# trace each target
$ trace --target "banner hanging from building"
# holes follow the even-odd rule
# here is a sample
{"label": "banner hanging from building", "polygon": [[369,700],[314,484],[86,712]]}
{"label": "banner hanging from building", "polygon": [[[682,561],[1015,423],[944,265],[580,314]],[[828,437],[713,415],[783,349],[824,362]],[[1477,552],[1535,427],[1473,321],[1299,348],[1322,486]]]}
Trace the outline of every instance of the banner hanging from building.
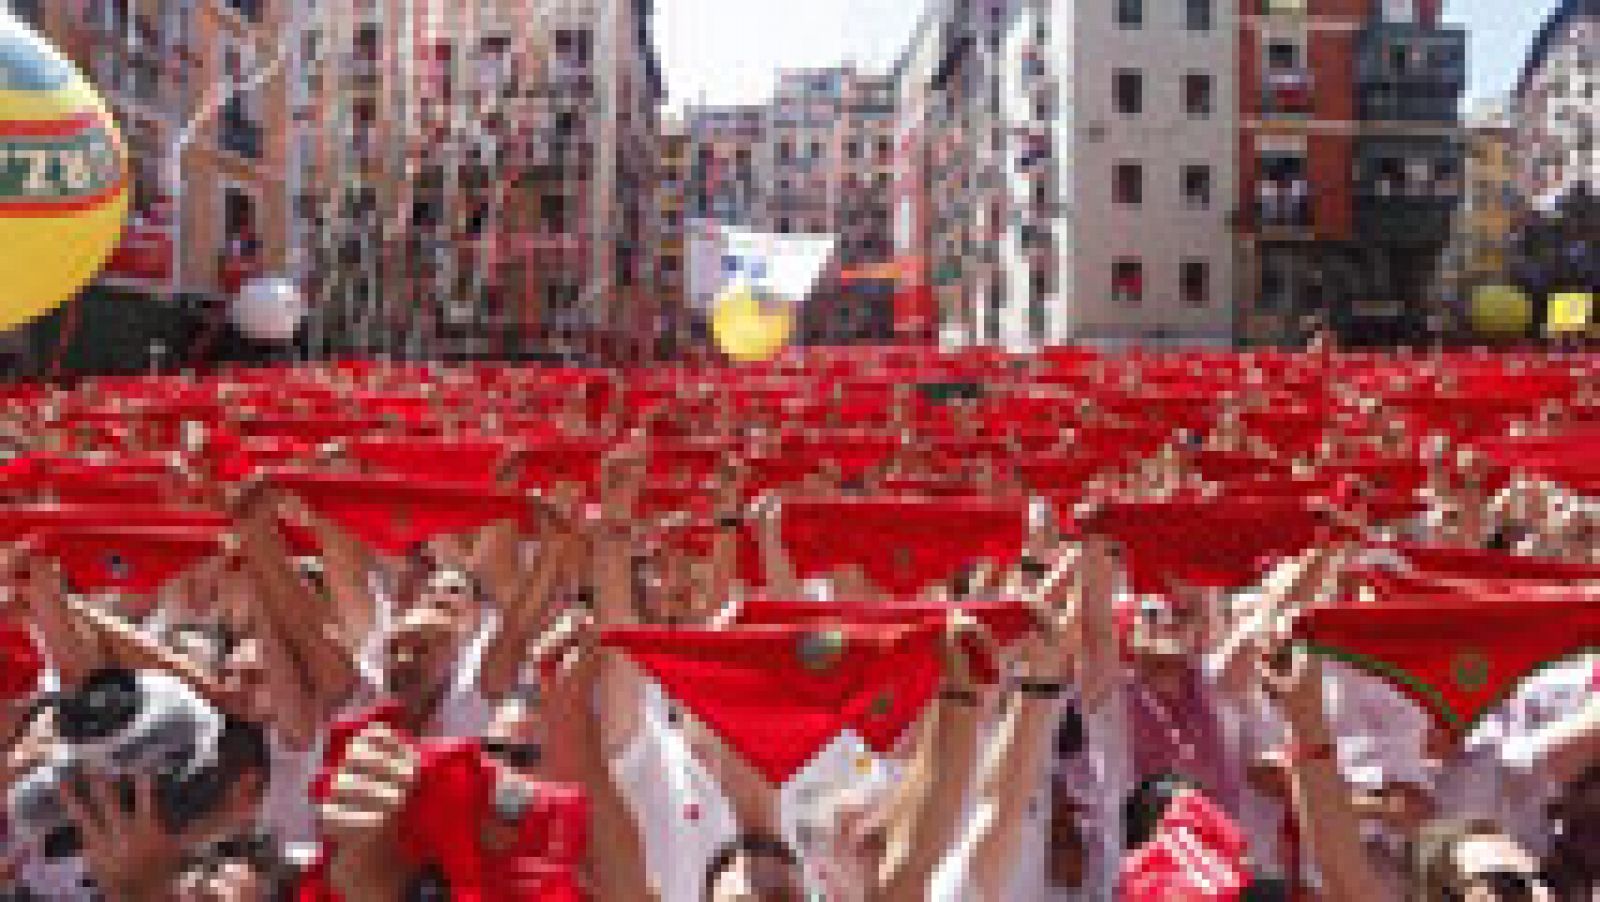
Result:
{"label": "banner hanging from building", "polygon": [[831,261],[837,238],[830,234],[780,234],[760,232],[701,219],[690,223],[687,253],[688,294],[692,307],[709,313],[723,295],[731,290],[745,288],[763,301],[775,301],[797,306],[809,298]]}

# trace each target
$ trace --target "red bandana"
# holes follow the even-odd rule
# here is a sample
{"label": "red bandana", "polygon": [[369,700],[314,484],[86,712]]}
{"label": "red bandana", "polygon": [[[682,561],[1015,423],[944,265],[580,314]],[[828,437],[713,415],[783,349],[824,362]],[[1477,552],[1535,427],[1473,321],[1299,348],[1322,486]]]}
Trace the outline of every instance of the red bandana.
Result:
{"label": "red bandana", "polygon": [[27,625],[5,622],[0,624],[0,702],[26,699],[38,689],[40,679],[45,670],[44,657]]}
{"label": "red bandana", "polygon": [[1083,526],[1084,530],[1119,541],[1123,549],[1123,563],[1135,593],[1159,594],[1167,590],[1173,581],[1194,586],[1233,588],[1252,584],[1276,559],[1297,554],[1316,542],[1327,528],[1325,517],[1300,502],[1217,499],[1162,502],[1120,502],[1108,504]]}
{"label": "red bandana", "polygon": [[1174,798],[1151,840],[1130,854],[1122,864],[1122,898],[1126,902],[1233,902],[1249,882],[1248,843],[1241,829],[1223,812],[1201,794],[1190,792]]}
{"label": "red bandana", "polygon": [[1600,606],[1584,600],[1559,600],[1514,593],[1463,593],[1457,596],[1393,597],[1379,603],[1316,607],[1298,621],[1297,636],[1314,650],[1345,660],[1384,677],[1430,712],[1437,722],[1458,735],[1465,735],[1491,707],[1509,697],[1519,682],[1539,667],[1573,655],[1600,650]]}
{"label": "red bandana", "polygon": [[20,505],[0,507],[0,542],[15,542],[37,532],[54,528],[185,527],[224,529],[230,524],[225,516],[208,511],[143,505],[105,504],[52,505]]}
{"label": "red bandana", "polygon": [[32,542],[35,553],[58,559],[72,590],[77,592],[116,591],[142,594],[152,592],[200,561],[223,551],[220,529],[203,527],[55,527],[39,532]]}
{"label": "red bandana", "polygon": [[1008,567],[1020,553],[1027,525],[1025,504],[983,499],[878,498],[786,501],[782,508],[781,536],[798,575],[805,577],[829,574],[852,564],[861,567],[873,584],[893,594],[912,595],[926,585],[954,576],[963,566],[986,560]]}
{"label": "red bandana", "polygon": [[387,554],[403,554],[421,543],[443,534],[469,532],[500,520],[524,520],[529,514],[529,504],[519,493],[460,483],[428,482],[397,476],[331,474],[277,471],[272,476],[273,483],[301,498],[313,510]]}
{"label": "red bandana", "polygon": [[[789,601],[758,600],[746,603],[739,611],[739,625],[830,625],[863,624],[911,626],[921,624],[941,626],[949,610],[956,607],[983,623],[999,647],[1008,647],[1034,624],[1033,614],[1020,602],[968,602],[949,604],[934,602],[897,602],[893,603]],[[984,653],[984,649],[975,644],[964,650],[971,662],[973,679],[979,684],[992,685],[999,679],[999,663]],[[884,724],[877,720],[855,725],[869,746],[882,753],[891,750],[901,735],[883,730]]]}
{"label": "red bandana", "polygon": [[347,450],[353,458],[380,471],[421,479],[491,485],[495,483],[500,465],[506,456],[509,445],[505,440],[489,438],[368,438],[351,443]]}
{"label": "red bandana", "polygon": [[813,625],[748,627],[725,630],[618,628],[605,631],[604,644],[624,651],[775,786],[787,781],[847,728],[864,728],[880,738],[903,735],[936,691],[942,671],[938,645],[939,629],[929,624],[915,627],[853,624],[820,628]]}

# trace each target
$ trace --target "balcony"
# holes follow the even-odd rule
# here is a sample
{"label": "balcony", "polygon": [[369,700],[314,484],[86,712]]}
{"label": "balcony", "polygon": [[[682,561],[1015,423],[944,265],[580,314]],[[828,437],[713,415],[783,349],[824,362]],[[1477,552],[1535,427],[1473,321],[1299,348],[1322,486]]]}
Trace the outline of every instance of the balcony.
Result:
{"label": "balcony", "polygon": [[1262,95],[1261,112],[1267,115],[1309,115],[1313,108],[1313,77],[1309,70],[1302,68],[1281,68],[1267,70],[1262,76]]}
{"label": "balcony", "polygon": [[1357,82],[1361,84],[1439,84],[1460,91],[1466,82],[1466,36],[1464,30],[1395,23],[1380,23],[1369,26],[1362,32],[1358,45],[1356,65]]}
{"label": "balcony", "polygon": [[1309,182],[1303,178],[1265,178],[1258,182],[1254,213],[1256,224],[1262,233],[1295,233],[1307,231],[1313,226],[1313,208]]}
{"label": "balcony", "polygon": [[1358,100],[1362,118],[1371,121],[1394,121],[1455,122],[1458,117],[1458,103],[1464,88],[1466,76],[1465,33],[1457,29],[1441,29],[1415,25],[1386,23],[1371,26],[1361,34],[1356,63]]}
{"label": "balcony", "polygon": [[1367,139],[1358,144],[1355,163],[1355,225],[1359,235],[1369,240],[1409,244],[1442,242],[1449,238],[1453,213],[1459,207],[1463,190],[1463,152],[1459,143],[1443,138],[1396,138]]}
{"label": "balcony", "polygon": [[234,10],[244,18],[252,22],[261,22],[264,0],[223,0],[223,5]]}

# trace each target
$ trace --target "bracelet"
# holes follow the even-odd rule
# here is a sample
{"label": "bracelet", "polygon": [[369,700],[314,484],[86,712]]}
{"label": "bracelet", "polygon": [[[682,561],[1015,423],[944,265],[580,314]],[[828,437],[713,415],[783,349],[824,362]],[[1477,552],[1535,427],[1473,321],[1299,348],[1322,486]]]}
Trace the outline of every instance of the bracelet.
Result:
{"label": "bracelet", "polygon": [[979,697],[977,691],[970,689],[946,688],[940,690],[938,696],[940,700],[957,703],[969,706],[976,706],[979,702]]}
{"label": "bracelet", "polygon": [[1020,694],[1033,697],[1051,699],[1060,697],[1066,692],[1067,686],[1063,681],[1020,679],[1014,682],[1014,689]]}
{"label": "bracelet", "polygon": [[1305,764],[1319,762],[1326,762],[1334,760],[1337,752],[1337,746],[1333,741],[1327,741],[1311,743],[1292,741],[1281,749],[1284,762],[1290,769],[1296,769]]}

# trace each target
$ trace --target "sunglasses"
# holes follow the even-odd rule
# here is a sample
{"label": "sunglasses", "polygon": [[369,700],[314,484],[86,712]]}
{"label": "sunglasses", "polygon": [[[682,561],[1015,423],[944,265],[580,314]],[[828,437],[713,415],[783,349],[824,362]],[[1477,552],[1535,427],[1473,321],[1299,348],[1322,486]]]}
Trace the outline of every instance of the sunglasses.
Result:
{"label": "sunglasses", "polygon": [[479,745],[484,754],[506,766],[514,769],[525,770],[537,767],[542,760],[542,746],[537,743],[518,743],[500,740],[482,740]]}
{"label": "sunglasses", "polygon": [[1546,889],[1548,885],[1542,875],[1506,869],[1495,869],[1468,876],[1464,882],[1470,887],[1482,887],[1490,890],[1494,898],[1503,902],[1533,902],[1537,897],[1537,890]]}

